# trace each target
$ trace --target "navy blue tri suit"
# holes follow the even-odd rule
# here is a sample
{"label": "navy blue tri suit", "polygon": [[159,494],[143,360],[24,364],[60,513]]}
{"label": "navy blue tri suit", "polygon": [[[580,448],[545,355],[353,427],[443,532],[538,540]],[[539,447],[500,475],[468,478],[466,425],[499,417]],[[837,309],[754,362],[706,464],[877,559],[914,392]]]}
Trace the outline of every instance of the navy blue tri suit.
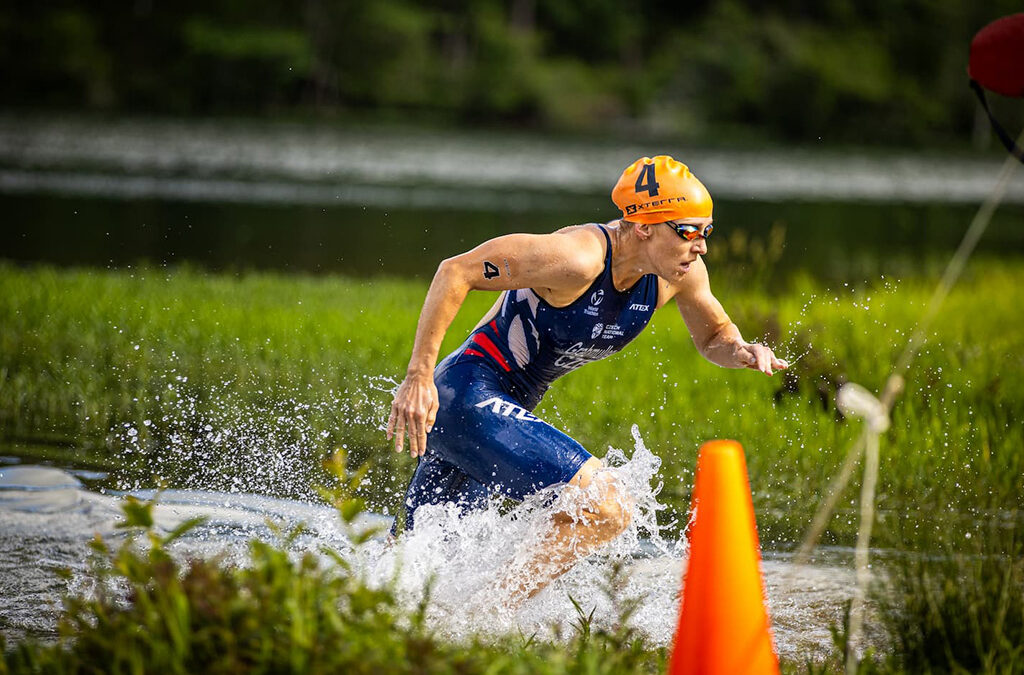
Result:
{"label": "navy blue tri suit", "polygon": [[434,378],[440,400],[434,426],[406,493],[407,529],[412,527],[416,509],[421,505],[454,502],[468,509],[482,505],[491,491],[519,500],[545,487],[569,481],[592,455],[573,439],[531,413],[553,381],[568,372],[621,350],[645,328],[658,305],[658,276],[648,273],[626,291],[616,291],[612,279],[612,254],[610,238],[604,227],[598,225],[607,242],[604,269],[581,296],[565,308],[552,307],[530,288],[506,291],[496,317],[473,332],[466,341],[435,368]]}

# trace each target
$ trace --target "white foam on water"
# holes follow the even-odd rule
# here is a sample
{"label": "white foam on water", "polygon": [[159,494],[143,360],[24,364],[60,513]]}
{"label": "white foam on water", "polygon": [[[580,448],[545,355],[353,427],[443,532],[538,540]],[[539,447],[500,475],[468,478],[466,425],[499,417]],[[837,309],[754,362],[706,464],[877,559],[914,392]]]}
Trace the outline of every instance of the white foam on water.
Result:
{"label": "white foam on water", "polygon": [[[659,524],[657,516],[671,520],[657,498],[661,488],[660,459],[647,449],[635,425],[632,457],[612,447],[606,456],[607,471],[625,487],[633,504],[633,517],[626,531],[605,548],[582,561],[516,610],[505,608],[499,583],[546,531],[552,511],[566,506],[557,500],[551,504],[544,493],[508,510],[499,501],[480,511],[464,514],[454,505],[420,507],[414,528],[392,543],[374,542],[360,554],[360,568],[372,584],[394,584],[401,600],[410,610],[418,605],[429,587],[428,619],[435,629],[454,639],[509,634],[553,639],[573,633],[581,611],[592,620],[592,628],[615,629],[629,607],[628,624],[652,647],[670,646],[678,620],[682,575],[688,548],[676,524]],[[798,661],[823,659],[833,651],[830,626],[841,622],[841,608],[853,589],[853,574],[846,568],[827,566],[795,566],[782,559],[764,562],[767,600],[773,617],[776,646],[781,655]]]}
{"label": "white foam on water", "polygon": [[[610,626],[619,619],[619,607],[638,601],[641,609],[632,617],[637,628],[656,643],[664,644],[669,631],[644,600],[660,584],[652,582],[648,568],[643,584],[631,577],[627,568],[635,564],[638,555],[659,555],[677,572],[685,544],[664,539],[656,515],[666,508],[658,502],[660,461],[644,445],[634,425],[635,450],[629,460],[621,450],[609,449],[606,472],[624,488],[632,505],[632,520],[624,533],[597,554],[585,560],[513,612],[504,607],[505,594],[500,589],[501,581],[530,555],[548,531],[552,514],[558,510],[571,511],[573,507],[553,487],[509,509],[496,499],[485,509],[463,515],[455,504],[420,507],[417,511],[416,526],[389,545],[379,544],[364,561],[363,568],[372,582],[380,584],[395,580],[400,597],[412,606],[423,597],[423,589],[430,584],[430,616],[436,627],[452,637],[513,632],[551,636],[556,627],[569,631],[577,616],[570,596],[589,614],[594,609],[594,626]],[[675,579],[660,593],[671,616],[679,578]],[[608,588],[615,566],[624,568],[615,588]],[[601,498],[599,481],[595,481],[589,498]]]}
{"label": "white foam on water", "polygon": [[[555,509],[568,509],[565,496],[545,492],[515,506],[495,501],[483,510],[463,515],[453,505],[424,507],[417,512],[416,528],[390,543],[382,536],[357,549],[351,547],[336,511],[322,504],[250,494],[203,490],[169,490],[161,494],[156,513],[157,527],[169,530],[187,518],[204,515],[208,521],[172,545],[179,558],[219,556],[230,564],[245,564],[249,538],[280,543],[280,536],[267,522],[276,523],[280,532],[304,525],[307,531],[289,544],[295,553],[328,549],[341,553],[371,585],[391,585],[403,607],[415,610],[429,587],[428,622],[435,631],[454,640],[476,636],[522,635],[555,640],[574,633],[580,612],[592,618],[592,628],[615,629],[629,607],[628,624],[652,647],[670,645],[677,622],[681,581],[687,548],[677,526],[681,517],[659,503],[661,460],[647,448],[634,425],[632,454],[611,447],[606,456],[607,472],[629,496],[633,515],[627,530],[605,548],[585,559],[516,610],[507,609],[499,592],[500,580],[539,542]],[[61,592],[89,590],[85,564],[89,541],[96,531],[116,545],[124,533],[115,529],[120,498],[90,492],[48,470],[34,473],[56,488],[28,485],[33,472],[21,470],[13,484],[33,503],[19,511],[13,489],[0,502],[0,553],[5,599],[0,605],[0,624],[9,639],[52,631]],[[833,651],[829,625],[840,622],[842,607],[853,591],[853,575],[848,569],[828,566],[798,567],[783,560],[767,560],[763,566],[776,643],[780,655],[799,661],[823,658]],[[70,586],[56,580],[46,567],[28,562],[41,560],[53,567],[69,567],[75,573]],[[385,530],[390,518],[370,515],[361,525]],[[39,506],[49,492],[54,493],[53,508]],[[138,491],[142,498],[154,497],[153,491]],[[80,496],[69,500],[68,489]]]}

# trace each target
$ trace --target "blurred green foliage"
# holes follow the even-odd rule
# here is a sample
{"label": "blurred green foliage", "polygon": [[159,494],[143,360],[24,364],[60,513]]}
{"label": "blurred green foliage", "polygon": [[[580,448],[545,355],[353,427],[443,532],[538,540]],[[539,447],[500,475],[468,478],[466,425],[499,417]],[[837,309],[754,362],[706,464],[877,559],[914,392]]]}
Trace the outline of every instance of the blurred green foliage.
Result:
{"label": "blurred green foliage", "polygon": [[[107,112],[199,115],[307,113],[457,123],[516,124],[556,130],[651,134],[695,138],[924,143],[968,138],[978,121],[965,74],[970,37],[987,22],[1021,9],[1016,0],[930,0],[868,1],[727,0],[694,3],[533,0],[381,0],[357,3],[351,0],[163,2],[140,0],[132,2],[56,0],[45,3],[10,3],[0,7],[0,102],[13,108],[81,108]],[[1011,122],[1024,118],[1019,106],[1007,106]]]}

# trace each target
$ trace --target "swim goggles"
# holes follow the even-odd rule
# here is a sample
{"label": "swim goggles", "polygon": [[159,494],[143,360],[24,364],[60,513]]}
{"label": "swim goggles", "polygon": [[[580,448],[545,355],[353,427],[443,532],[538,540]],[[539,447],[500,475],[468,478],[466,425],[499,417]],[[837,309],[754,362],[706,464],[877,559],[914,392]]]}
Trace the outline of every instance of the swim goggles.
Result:
{"label": "swim goggles", "polygon": [[713,231],[713,224],[706,225],[702,231],[699,226],[690,224],[679,224],[671,222],[664,223],[674,229],[677,234],[682,238],[688,241],[693,241],[699,238],[707,239]]}

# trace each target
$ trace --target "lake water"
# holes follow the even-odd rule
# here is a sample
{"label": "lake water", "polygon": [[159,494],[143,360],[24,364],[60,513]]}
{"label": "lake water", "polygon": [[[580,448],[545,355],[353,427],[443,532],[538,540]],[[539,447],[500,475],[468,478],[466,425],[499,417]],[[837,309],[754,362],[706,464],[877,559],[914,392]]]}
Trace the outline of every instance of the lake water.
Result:
{"label": "lake water", "polygon": [[[783,249],[773,268],[779,276],[800,268],[831,279],[856,280],[881,273],[901,274],[935,268],[948,258],[981,200],[990,192],[1001,164],[999,155],[958,157],[805,149],[724,150],[671,144],[598,142],[510,134],[463,133],[384,128],[340,128],[323,125],[17,118],[0,116],[0,258],[72,265],[123,266],[145,262],[155,265],[189,262],[213,269],[263,269],[370,276],[379,274],[430,277],[439,260],[506,232],[545,232],[574,223],[612,220],[618,216],[608,195],[621,169],[639,155],[669,152],[689,163],[716,197],[716,229],[708,262],[715,262],[728,238],[767,241],[774,226],[783,234]],[[999,256],[1024,253],[1024,173],[1015,177],[980,249]],[[759,265],[749,250],[737,263]]]}

